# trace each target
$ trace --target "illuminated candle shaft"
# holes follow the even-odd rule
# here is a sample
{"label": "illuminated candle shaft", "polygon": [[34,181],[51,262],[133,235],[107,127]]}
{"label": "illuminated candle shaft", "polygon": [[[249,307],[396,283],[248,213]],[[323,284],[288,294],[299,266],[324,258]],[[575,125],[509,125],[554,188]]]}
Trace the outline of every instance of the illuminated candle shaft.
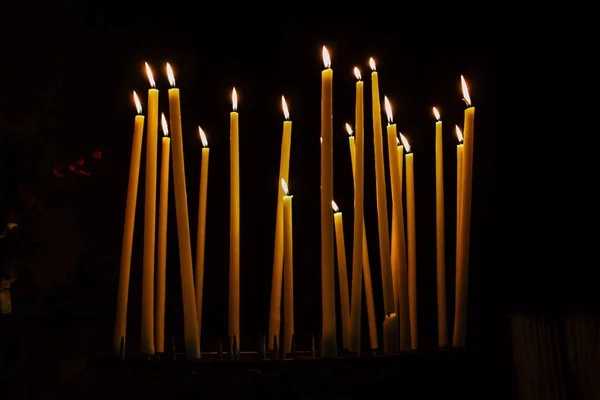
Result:
{"label": "illuminated candle shaft", "polygon": [[181,117],[180,102],[180,93],[178,88],[171,88],[168,93],[169,97],[170,121],[172,140],[172,153],[176,216],[178,235],[179,252],[183,307],[184,327],[184,338],[187,357],[194,359],[200,358],[200,352],[194,282],[192,261],[192,257],[186,186]]}
{"label": "illuminated candle shaft", "polygon": [[144,115],[136,115],[135,120],[130,165],[126,206],[123,238],[120,265],[120,271],[117,304],[115,328],[113,346],[114,354],[118,354],[121,346],[121,338],[123,338],[123,344],[125,346],[127,317],[128,296],[132,248],[139,177],[144,121]]}
{"label": "illuminated candle shaft", "polygon": [[170,141],[170,137],[163,137],[162,140],[160,182],[160,187],[158,228],[156,294],[155,327],[156,352],[160,353],[164,353],[164,333],[165,311],[166,285],[167,235],[168,207],[169,183]]}
{"label": "illuminated candle shaft", "polygon": [[155,353],[154,334],[154,280],[155,266],[156,198],[157,152],[158,140],[157,136],[158,128],[158,89],[151,88],[148,92],[148,109],[146,159],[145,213],[144,226],[144,246],[143,269],[142,300],[142,309],[141,350],[143,354],[149,355]]}
{"label": "illuminated candle shaft", "polygon": [[230,252],[229,256],[230,262],[229,285],[229,315],[228,334],[232,341],[236,338],[238,349],[241,348],[240,335],[240,226],[240,194],[239,171],[239,115],[236,111],[230,112]]}
{"label": "illuminated candle shaft", "polygon": [[405,155],[406,169],[406,177],[407,181],[406,186],[407,216],[408,238],[408,274],[410,313],[411,345],[413,350],[418,349],[417,300],[416,240],[415,209],[414,174],[413,153],[409,153]]}
{"label": "illuminated candle shaft", "polygon": [[326,357],[335,357],[337,353],[336,324],[335,297],[335,286],[333,245],[333,216],[331,210],[333,195],[333,168],[332,133],[333,129],[332,122],[332,80],[333,72],[330,67],[322,71],[321,116],[321,135],[322,139],[321,152],[321,234],[322,302],[322,355]]}
{"label": "illuminated candle shaft", "polygon": [[444,218],[444,199],[443,174],[442,121],[436,121],[435,147],[436,161],[436,237],[437,249],[436,253],[437,259],[437,294],[438,316],[438,343],[439,347],[447,347],[447,332],[446,289],[445,264],[445,238],[444,231],[445,227]]}
{"label": "illuminated candle shaft", "polygon": [[468,277],[470,238],[470,231],[472,188],[474,129],[474,118],[475,108],[471,106],[465,109],[464,116],[464,129],[462,181],[462,186],[460,224],[460,235],[459,262],[457,268],[456,301],[456,307],[454,328],[453,343],[453,347],[464,347],[466,334],[467,312]]}
{"label": "illuminated candle shaft", "polygon": [[342,328],[343,348],[348,350],[350,342],[350,303],[349,292],[345,246],[343,222],[342,212],[336,212],[334,215],[335,231],[337,255],[339,282],[340,304],[342,320]]}
{"label": "illuminated candle shaft", "polygon": [[281,183],[282,179],[288,182],[289,172],[292,121],[284,121],[280,160],[277,208],[275,236],[273,267],[269,327],[268,349],[272,351],[274,344],[274,337],[280,338],[281,312],[281,299],[283,268],[284,246],[284,237],[283,224],[284,220],[283,209],[283,202],[284,192]]}
{"label": "illuminated candle shaft", "polygon": [[294,301],[293,278],[293,237],[292,214],[292,196],[283,196],[284,220],[284,269],[284,291],[285,295],[284,300],[284,319],[285,323],[284,328],[284,339],[283,344],[284,353],[288,354],[292,352],[292,337],[294,334]]}
{"label": "illuminated candle shaft", "polygon": [[[400,350],[405,351],[410,350],[410,316],[409,305],[408,282],[407,256],[406,245],[406,239],[404,213],[404,208],[402,204],[402,209],[399,216],[399,229],[398,242],[400,258],[400,262],[398,286],[398,299],[400,335]],[[399,185],[401,189],[401,199],[403,195],[402,191],[404,168],[404,146],[401,145],[397,147],[399,175],[400,181]]]}
{"label": "illuminated candle shaft", "polygon": [[462,178],[463,156],[463,143],[457,145],[457,171],[456,175],[457,179],[456,190],[456,262],[456,266],[458,266],[458,257],[460,246],[460,216],[462,188]]}
{"label": "illuminated candle shaft", "polygon": [[208,174],[210,150],[207,146],[202,149],[202,157],[201,166],[198,217],[197,249],[196,254],[195,287],[198,333],[200,340],[202,335],[202,324],[204,271],[205,251],[206,223],[207,186],[208,182]]}

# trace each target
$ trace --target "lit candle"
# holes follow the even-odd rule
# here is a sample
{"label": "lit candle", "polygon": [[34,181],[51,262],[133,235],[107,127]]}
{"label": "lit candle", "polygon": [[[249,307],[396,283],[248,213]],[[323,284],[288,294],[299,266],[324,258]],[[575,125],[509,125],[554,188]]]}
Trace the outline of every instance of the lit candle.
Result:
{"label": "lit candle", "polygon": [[332,127],[332,81],[333,73],[329,54],[325,46],[323,46],[322,53],[325,68],[322,72],[321,113],[321,135],[322,139],[321,152],[321,233],[322,301],[322,355],[326,357],[335,357],[337,353],[336,326],[334,261],[333,250],[333,218],[330,207],[333,195],[333,174]]}
{"label": "lit candle", "polygon": [[193,272],[191,244],[189,224],[185,170],[183,146],[180,102],[180,94],[179,89],[175,87],[175,80],[171,65],[167,63],[167,74],[171,87],[168,92],[170,113],[170,123],[172,139],[172,151],[176,217],[178,233],[179,254],[183,305],[184,329],[184,338],[186,349],[186,353],[189,358],[196,359],[200,358],[200,352]]}
{"label": "lit candle", "polygon": [[377,198],[377,205],[379,236],[380,258],[382,277],[385,316],[384,325],[384,348],[388,348],[393,349],[394,343],[398,344],[398,337],[394,335],[394,331],[392,319],[387,319],[395,317],[396,310],[394,302],[393,285],[390,260],[391,254],[388,221],[387,201],[384,162],[381,116],[381,111],[379,93],[378,75],[374,59],[370,58],[369,62],[372,71],[371,75],[372,83],[372,113],[373,123],[375,167]]}
{"label": "lit candle", "polygon": [[293,283],[293,236],[292,213],[292,197],[289,193],[285,180],[282,178],[281,183],[284,192],[283,201],[284,223],[284,290],[285,294],[284,299],[284,333],[283,348],[284,354],[288,354],[292,352],[292,338],[294,334],[294,306]]}
{"label": "lit candle", "polygon": [[127,312],[132,248],[138,185],[144,122],[144,118],[141,105],[136,93],[132,92],[138,115],[135,116],[129,175],[122,247],[117,305],[113,346],[114,354],[118,354],[121,346],[121,339],[125,345],[126,334]]}
{"label": "lit candle", "polygon": [[[407,261],[406,240],[403,204],[400,217],[400,225],[398,238],[399,254],[401,254],[400,259],[399,280],[398,285],[399,289],[398,298],[398,304],[400,324],[400,350],[405,351],[410,350],[411,346],[410,341],[410,319],[408,286],[408,272]],[[400,198],[404,198],[402,193],[404,166],[404,147],[396,136],[399,176],[401,193]]]}
{"label": "lit candle", "polygon": [[229,286],[229,316],[228,333],[230,338],[237,341],[238,349],[240,348],[240,328],[239,326],[240,318],[240,215],[239,156],[239,116],[237,110],[237,94],[235,88],[233,88],[232,95],[232,106],[233,110],[230,114],[230,250],[229,255],[230,263]]}
{"label": "lit candle", "polygon": [[[378,349],[378,341],[376,323],[376,317],[374,307],[373,291],[371,277],[370,266],[364,217],[364,213],[361,213],[362,221],[362,272],[365,288],[365,292],[367,307],[367,311],[369,327],[370,345],[371,349]],[[355,347],[353,343],[360,343],[360,341],[356,341],[356,336],[360,335],[360,321],[354,321],[352,318],[353,312],[356,316],[356,311],[351,309],[351,332],[353,337],[351,350],[358,352],[359,348]],[[354,148],[355,141],[350,141],[351,151],[351,159],[354,183],[356,185],[355,173],[356,166],[355,155],[356,152]],[[355,288],[354,278],[353,277],[352,290],[352,306],[356,307],[354,294]],[[353,132],[349,124],[346,124],[346,128],[349,135],[352,136]],[[357,203],[355,194],[355,210],[357,208],[356,203]],[[358,329],[355,329],[355,323],[358,324]],[[356,187],[355,185],[355,192],[356,194]],[[355,331],[358,330],[358,334]],[[364,199],[364,190],[363,197]]]}
{"label": "lit candle", "polygon": [[198,227],[196,253],[195,285],[196,305],[198,332],[199,339],[201,338],[202,330],[203,290],[204,265],[205,257],[206,218],[207,191],[208,177],[209,159],[210,151],[205,133],[199,126],[199,135],[203,146],[202,151],[199,200],[198,213]]}
{"label": "lit candle", "polygon": [[[458,255],[460,240],[459,242],[460,234],[460,209],[461,203],[462,181],[463,152],[463,137],[460,128],[455,124],[455,130],[457,137],[458,141],[457,150],[457,170],[456,175],[457,179],[456,188],[456,258],[458,261]],[[459,264],[457,262],[456,266]]]}
{"label": "lit candle", "polygon": [[[272,282],[269,327],[268,350],[273,349],[274,343],[274,337],[280,338],[281,312],[281,299],[283,264],[284,243],[283,222],[283,186],[279,184],[278,189],[274,252]],[[292,123],[289,119],[289,111],[284,96],[282,96],[282,107],[285,119],[283,123],[283,128],[279,174],[279,182],[288,179],[289,169],[290,152]]]}
{"label": "lit candle", "polygon": [[342,326],[343,348],[348,350],[350,342],[350,305],[348,281],[344,234],[343,221],[342,214],[334,200],[331,202],[334,213],[335,233],[338,266],[339,284],[340,302],[342,321]]}
{"label": "lit candle", "polygon": [[156,352],[160,353],[164,353],[164,333],[165,311],[166,286],[167,234],[169,182],[170,150],[170,139],[168,136],[168,127],[164,112],[161,115],[161,121],[163,132],[161,155],[160,185],[159,190],[160,194],[159,201],[158,234],[157,263],[156,292],[155,327]]}
{"label": "lit candle", "polygon": [[401,139],[406,150],[405,160],[406,166],[406,194],[407,210],[408,250],[408,286],[410,313],[411,347],[414,350],[418,349],[417,301],[416,252],[415,204],[414,185],[414,173],[413,154],[410,146],[405,136],[400,132]]}
{"label": "lit candle", "polygon": [[463,94],[463,98],[467,106],[464,112],[464,140],[462,176],[460,222],[460,235],[459,260],[457,267],[456,300],[456,308],[454,326],[453,347],[464,347],[466,334],[468,279],[470,236],[471,206],[472,196],[473,153],[474,135],[474,119],[475,109],[472,105],[467,85],[463,76],[461,74],[461,81]]}
{"label": "lit candle", "polygon": [[142,354],[150,355],[155,353],[154,336],[154,298],[155,238],[157,174],[158,108],[158,91],[155,87],[155,83],[148,62],[145,66],[151,87],[148,92],[148,108],[146,162],[145,204],[144,223],[144,241],[142,297],[141,350]]}
{"label": "lit candle", "polygon": [[436,119],[435,149],[436,159],[436,239],[437,249],[436,253],[437,257],[437,295],[438,317],[438,343],[439,347],[447,347],[447,321],[446,298],[445,258],[444,211],[443,165],[442,126],[440,114],[436,107],[433,107],[433,112]]}

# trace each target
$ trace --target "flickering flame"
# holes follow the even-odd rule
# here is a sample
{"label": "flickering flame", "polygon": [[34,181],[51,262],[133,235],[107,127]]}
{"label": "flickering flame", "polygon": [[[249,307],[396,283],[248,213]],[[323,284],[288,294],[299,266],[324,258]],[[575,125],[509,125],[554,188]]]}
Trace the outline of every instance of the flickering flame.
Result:
{"label": "flickering flame", "polygon": [[237,111],[237,93],[235,88],[233,88],[232,93],[232,105],[233,111]]}
{"label": "flickering flame", "polygon": [[388,124],[391,124],[393,121],[393,116],[392,112],[391,105],[387,97],[388,96],[384,96],[384,101],[386,113],[387,114]]}
{"label": "flickering flame", "polygon": [[321,136],[320,138],[320,142],[322,145],[322,141],[323,141]]}
{"label": "flickering flame", "polygon": [[332,200],[332,207],[335,213],[338,213],[339,211],[339,209],[336,203],[334,203],[336,202]]}
{"label": "flickering flame", "polygon": [[399,138],[397,137],[396,136],[397,141],[397,145],[400,146],[401,143],[400,142]]}
{"label": "flickering flame", "polygon": [[133,97],[134,101],[137,111],[138,114],[142,114],[142,107],[138,97],[135,91],[133,91]]}
{"label": "flickering flame", "polygon": [[463,99],[469,108],[471,105],[471,101],[467,84],[463,75],[461,75],[461,82],[463,95]]}
{"label": "flickering flame", "polygon": [[353,131],[352,128],[349,123],[347,123],[345,124],[346,130],[349,136],[352,136],[353,135]]}
{"label": "flickering flame", "polygon": [[173,72],[171,67],[169,63],[167,63],[166,66],[167,73],[169,82],[171,86],[171,87],[175,87],[175,80]]}
{"label": "flickering flame", "polygon": [[286,196],[289,195],[288,187],[286,183],[285,179],[282,178],[281,181],[281,185],[283,189]]}
{"label": "flickering flame", "polygon": [[203,130],[200,126],[198,126],[199,132],[199,133],[203,147],[207,147],[208,145],[207,139],[205,134]]}
{"label": "flickering flame", "polygon": [[359,80],[361,80],[361,74],[360,70],[356,67],[354,67],[354,71],[355,77]]}
{"label": "flickering flame", "polygon": [[457,124],[456,126],[455,124],[456,137],[457,136],[459,143],[462,143],[463,141],[463,136],[461,131]]}
{"label": "flickering flame", "polygon": [[147,75],[150,85],[152,88],[156,87],[152,72],[150,67],[148,63],[146,61],[145,63],[145,67]]}
{"label": "flickering flame", "polygon": [[406,138],[402,133],[400,133],[400,137],[403,144],[408,154],[409,153],[411,152],[411,148],[409,143]]}
{"label": "flickering flame", "polygon": [[289,112],[286,101],[284,96],[282,94],[282,105],[284,116],[286,120],[289,120]]}
{"label": "flickering flame", "polygon": [[369,64],[372,71],[376,71],[376,65],[374,59],[371,57],[369,60]]}
{"label": "flickering flame", "polygon": [[323,45],[322,54],[324,66],[326,69],[330,68],[331,64],[331,61],[329,53],[326,47],[324,46]]}
{"label": "flickering flame", "polygon": [[438,122],[440,119],[440,114],[436,107],[433,107],[433,112],[436,119]]}
{"label": "flickering flame", "polygon": [[161,113],[161,121],[163,133],[164,136],[168,136],[169,132],[169,131],[166,119],[164,113]]}

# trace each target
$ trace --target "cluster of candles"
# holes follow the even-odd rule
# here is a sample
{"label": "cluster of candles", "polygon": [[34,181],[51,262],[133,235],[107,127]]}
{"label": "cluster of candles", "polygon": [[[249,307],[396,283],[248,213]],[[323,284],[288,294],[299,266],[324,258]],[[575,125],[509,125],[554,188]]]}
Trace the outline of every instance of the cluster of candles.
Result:
{"label": "cluster of candles", "polygon": [[[163,132],[158,211],[158,234],[156,229],[158,93],[150,66],[146,63],[146,71],[151,87],[148,92],[144,237],[142,300],[141,351],[147,355],[164,352],[167,211],[168,207],[170,153],[172,157],[184,320],[184,337],[187,356],[192,359],[200,358],[205,242],[205,231],[209,149],[205,132],[199,126],[199,135],[203,145],[201,166],[195,270],[193,266],[185,175],[179,90],[170,64],[165,65],[169,82],[169,124],[163,113],[161,119]],[[354,184],[354,206],[351,287],[348,278],[342,214],[333,199],[332,100],[333,73],[329,52],[324,46],[322,52],[324,67],[321,79],[321,211],[322,330],[321,355],[330,357],[337,356],[336,312],[335,307],[334,236],[336,245],[343,348],[360,353],[361,314],[363,282],[365,291],[371,349],[379,348],[364,217],[364,85],[359,68],[355,67],[356,91],[355,130],[347,123]],[[375,62],[372,57],[369,61],[371,72],[372,112],[379,243],[385,317],[383,324],[384,352],[389,354],[418,349],[414,167],[414,156],[407,138],[395,128],[390,100],[384,96],[384,105],[388,122],[387,139],[392,198],[391,237],[389,227],[379,85]],[[280,334],[282,293],[284,306],[283,351],[290,354],[294,332],[292,196],[288,187],[292,124],[286,102],[282,95],[284,117],[280,164],[269,325],[268,348],[273,349]],[[453,347],[465,346],[473,153],[474,113],[465,79],[461,76],[463,99],[467,105],[464,115],[464,140],[458,125],[456,225],[456,303],[453,338]],[[130,269],[137,193],[145,117],[138,96],[134,91],[134,100],[138,113],[135,120],[125,218],[114,340],[114,353],[121,352],[125,343]],[[234,87],[231,98],[233,110],[230,114],[230,252],[228,336],[240,347],[240,233],[239,116],[237,110],[237,94]],[[438,345],[448,347],[445,266],[442,123],[439,111],[433,106],[435,120],[437,289],[438,309]],[[404,218],[404,197],[406,202],[406,224]]]}

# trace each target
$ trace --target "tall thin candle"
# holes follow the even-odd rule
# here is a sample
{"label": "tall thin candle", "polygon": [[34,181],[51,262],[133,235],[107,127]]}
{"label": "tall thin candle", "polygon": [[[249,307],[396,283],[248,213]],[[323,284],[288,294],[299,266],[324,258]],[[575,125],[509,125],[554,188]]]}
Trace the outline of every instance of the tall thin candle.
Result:
{"label": "tall thin candle", "polygon": [[230,262],[229,279],[229,316],[228,333],[231,340],[236,340],[239,349],[241,345],[240,338],[240,226],[240,203],[239,148],[239,116],[237,110],[237,93],[234,87],[232,93],[232,106],[233,110],[230,114],[230,250],[229,258]]}
{"label": "tall thin candle", "polygon": [[169,188],[170,152],[170,139],[168,136],[168,127],[164,112],[161,115],[161,121],[163,132],[161,155],[160,185],[159,190],[160,194],[159,201],[158,233],[157,252],[156,285],[155,324],[155,330],[156,352],[160,353],[164,353],[164,333],[165,311],[166,285],[167,237],[168,206]]}
{"label": "tall thin candle", "polygon": [[458,125],[455,125],[455,131],[458,139],[457,150],[456,188],[456,260],[458,260],[458,256],[460,241],[460,209],[461,205],[462,183],[463,152],[463,138],[462,133]]}
{"label": "tall thin candle", "polygon": [[294,334],[294,307],[293,262],[293,236],[292,213],[292,197],[289,193],[286,182],[282,179],[281,184],[284,190],[283,204],[284,214],[284,289],[285,296],[284,299],[284,333],[283,348],[284,354],[288,354],[292,352],[292,338]]}
{"label": "tall thin candle", "polygon": [[348,281],[346,255],[342,212],[339,209],[335,201],[332,201],[332,206],[334,213],[335,235],[336,240],[337,260],[339,283],[339,290],[341,314],[342,317],[343,349],[350,349],[350,302]]}
{"label": "tall thin candle", "polygon": [[[410,341],[410,320],[408,284],[408,270],[407,261],[406,238],[404,212],[403,206],[400,215],[400,225],[398,238],[399,254],[402,254],[400,261],[399,280],[398,285],[399,289],[398,298],[398,304],[400,324],[400,351],[405,351],[410,350],[411,346]],[[404,147],[396,136],[398,161],[398,165],[400,181],[399,185],[401,189],[401,199],[403,196],[402,187],[404,183],[403,175],[404,173]]]}
{"label": "tall thin candle", "polygon": [[182,291],[184,328],[184,338],[187,358],[200,359],[200,349],[196,308],[191,246],[185,173],[180,102],[180,91],[175,86],[175,79],[171,66],[167,63],[166,67],[168,77],[171,87],[168,92],[169,99],[170,121],[172,140],[172,151],[176,217],[178,233],[179,254]]}
{"label": "tall thin candle", "polygon": [[142,114],[142,107],[137,95],[134,90],[133,96],[138,115],[135,116],[128,184],[124,225],[121,258],[118,293],[113,346],[113,353],[118,355],[121,345],[122,338],[125,346],[127,317],[128,296],[130,276],[131,259],[136,207],[142,144],[144,122],[145,118]]}

